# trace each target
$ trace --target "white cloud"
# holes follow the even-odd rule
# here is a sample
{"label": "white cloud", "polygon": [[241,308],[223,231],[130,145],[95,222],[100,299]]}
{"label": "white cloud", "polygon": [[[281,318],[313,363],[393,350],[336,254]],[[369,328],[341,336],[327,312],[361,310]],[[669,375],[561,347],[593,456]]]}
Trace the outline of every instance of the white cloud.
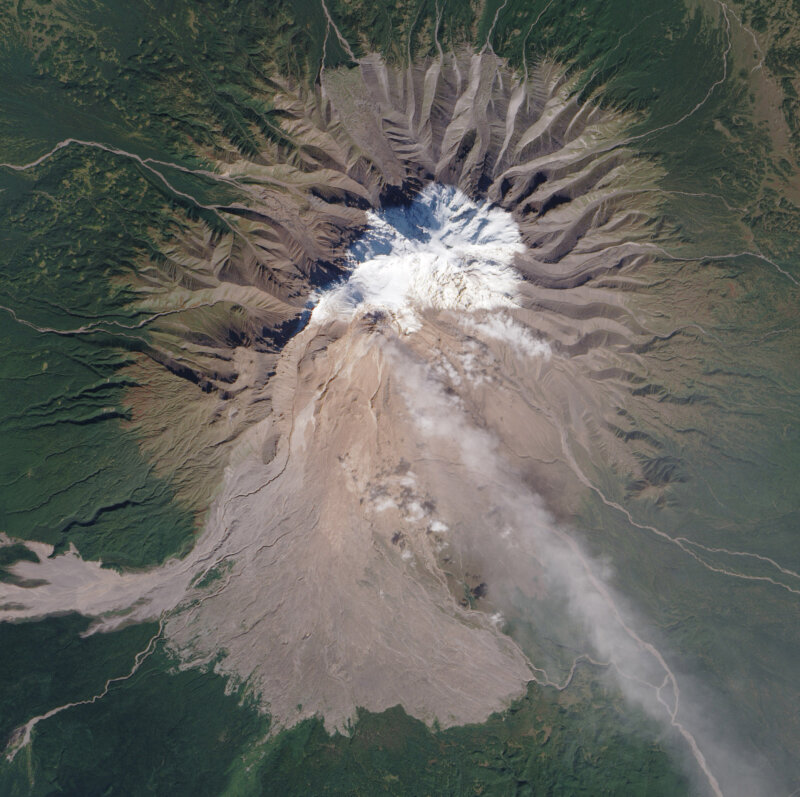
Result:
{"label": "white cloud", "polygon": [[491,314],[478,322],[472,317],[463,318],[461,322],[465,329],[479,337],[486,338],[501,342],[511,346],[521,353],[533,357],[541,357],[546,360],[550,359],[552,352],[549,343],[537,338],[525,327],[505,313]]}

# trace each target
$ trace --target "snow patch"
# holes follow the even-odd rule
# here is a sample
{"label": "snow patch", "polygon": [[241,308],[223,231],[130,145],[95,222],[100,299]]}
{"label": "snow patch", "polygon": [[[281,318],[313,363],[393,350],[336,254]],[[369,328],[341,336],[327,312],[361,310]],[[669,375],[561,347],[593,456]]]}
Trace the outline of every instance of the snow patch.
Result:
{"label": "snow patch", "polygon": [[311,317],[312,322],[324,322],[336,318],[350,319],[367,312],[376,311],[391,314],[406,333],[419,329],[418,311],[428,309],[473,311],[515,306],[520,275],[511,265],[515,254],[525,249],[518,228],[510,213],[485,202],[476,203],[455,187],[430,184],[410,204],[368,213],[369,228],[350,250],[351,272],[346,280],[320,294]]}

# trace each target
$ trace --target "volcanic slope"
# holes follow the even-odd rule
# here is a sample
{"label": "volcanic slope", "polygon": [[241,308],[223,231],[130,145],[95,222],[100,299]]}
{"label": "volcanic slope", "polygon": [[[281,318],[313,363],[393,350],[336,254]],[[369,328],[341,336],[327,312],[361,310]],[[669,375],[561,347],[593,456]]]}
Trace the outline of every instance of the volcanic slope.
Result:
{"label": "volcanic slope", "polygon": [[[282,83],[273,100],[294,146],[289,157],[278,147],[254,160],[232,154],[217,163],[215,181],[238,190],[239,201],[212,207],[216,233],[202,221],[189,221],[158,257],[130,277],[140,299],[135,309],[151,320],[149,358],[140,358],[131,375],[148,387],[129,393],[136,427],[159,470],[177,483],[184,498],[199,511],[206,508],[230,441],[260,415],[277,351],[303,322],[313,292],[349,272],[350,245],[367,227],[367,211],[410,199],[429,182],[455,186],[470,198],[489,200],[512,214],[524,243],[513,264],[524,280],[538,287],[537,305],[569,319],[563,330],[571,345],[585,348],[592,336],[627,336],[632,320],[619,293],[594,290],[602,277],[610,287],[637,288],[636,270],[659,254],[652,235],[658,229],[656,169],[624,148],[625,118],[578,101],[560,68],[544,63],[521,80],[493,53],[449,55],[398,70],[370,57],[352,69],[325,70],[315,90]],[[175,392],[186,397],[180,412],[169,410]],[[201,396],[186,379],[204,388]],[[634,334],[648,332],[633,322]],[[170,380],[161,365],[178,377]]]}
{"label": "volcanic slope", "polygon": [[[664,217],[659,167],[636,154],[627,116],[578,100],[562,69],[546,61],[518,75],[486,48],[395,67],[369,56],[352,68],[324,69],[313,89],[274,78],[274,103],[293,149],[274,148],[249,159],[228,151],[201,174],[237,197],[226,203],[197,205],[205,220],[191,219],[129,282],[149,330],[148,345],[131,368],[133,424],[157,470],[177,484],[179,497],[204,517],[202,533],[190,555],[148,571],[119,573],[82,560],[77,552],[13,566],[14,581],[0,585],[3,619],[35,618],[72,609],[95,618],[97,632],[157,616],[180,666],[212,666],[253,691],[279,727],[319,713],[330,728],[344,728],[359,705],[376,711],[399,703],[415,716],[444,725],[479,721],[521,693],[530,679],[563,689],[581,662],[616,673],[627,694],[678,733],[707,786],[717,792],[724,768],[709,763],[673,671],[660,651],[638,634],[602,569],[565,530],[591,492],[620,513],[628,496],[667,505],[674,485],[686,478],[662,442],[728,423],[703,414],[692,379],[703,375],[713,309],[704,299],[714,275],[685,269],[698,256]],[[796,593],[795,572],[745,552],[736,570],[720,565],[727,552],[644,523],[630,525],[699,571]],[[519,643],[500,632],[522,616],[542,621],[536,638]],[[722,396],[731,382],[723,377],[708,390]],[[694,308],[690,320],[673,311],[682,304]],[[737,768],[723,777],[749,785]],[[731,244],[743,233],[730,221]]]}

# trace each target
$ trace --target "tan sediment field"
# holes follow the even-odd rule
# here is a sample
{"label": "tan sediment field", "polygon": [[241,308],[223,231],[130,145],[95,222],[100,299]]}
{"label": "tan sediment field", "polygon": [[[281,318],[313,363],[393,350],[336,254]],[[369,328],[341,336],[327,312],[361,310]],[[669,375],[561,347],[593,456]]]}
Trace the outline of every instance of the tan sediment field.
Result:
{"label": "tan sediment field", "polygon": [[[377,711],[400,703],[411,715],[444,725],[480,721],[523,692],[529,679],[549,680],[502,630],[505,612],[516,599],[558,594],[590,639],[592,653],[607,661],[626,659],[626,676],[645,704],[659,703],[651,693],[672,675],[612,611],[595,569],[555,519],[573,515],[598,452],[605,465],[648,481],[619,430],[620,414],[647,373],[638,352],[673,330],[660,328],[658,315],[638,316],[629,297],[658,275],[656,168],[621,145],[628,120],[572,97],[563,69],[542,63],[521,81],[493,53],[447,56],[397,70],[371,57],[352,69],[326,70],[314,92],[276,83],[285,132],[301,144],[290,158],[267,152],[257,159],[219,157],[217,177],[240,190],[242,202],[211,208],[230,232],[214,232],[196,220],[163,247],[163,256],[132,277],[143,309],[153,313],[151,347],[131,370],[146,386],[131,390],[130,400],[143,448],[205,520],[196,545],[188,555],[148,571],[117,573],[71,554],[16,564],[13,573],[29,585],[0,584],[0,619],[17,619],[73,610],[96,617],[96,632],[159,616],[179,666],[210,665],[251,689],[279,727],[319,714],[330,728],[345,728],[358,706]],[[480,224],[457,258],[457,270],[480,272],[481,258],[496,258],[482,300],[470,298],[484,283],[439,283],[451,271],[427,271],[403,307],[354,299],[349,309],[313,314],[305,328],[296,321],[317,289],[350,271],[354,241],[384,221],[373,211],[421,196],[431,184],[459,190],[455,214],[501,213],[517,238],[513,245],[484,238]],[[487,592],[475,609],[463,597],[483,584]],[[491,288],[512,272],[514,288]]]}
{"label": "tan sediment field", "polygon": [[[543,347],[533,354],[515,310],[462,313],[445,310],[423,318],[421,328],[407,335],[382,313],[310,325],[285,347],[272,383],[272,412],[242,438],[196,548],[185,558],[147,572],[119,574],[71,555],[16,566],[18,577],[49,582],[38,588],[3,586],[4,620],[75,610],[97,617],[99,630],[166,614],[165,636],[185,667],[217,661],[215,668],[249,684],[280,727],[310,715],[322,715],[329,727],[343,729],[358,705],[376,711],[401,703],[413,716],[447,725],[480,721],[521,693],[536,673],[514,642],[501,633],[504,596],[512,587],[533,598],[549,589],[542,569],[553,565],[553,519],[531,487],[545,471],[550,490],[562,490],[568,475],[559,460],[558,424],[528,403],[543,389],[554,399],[559,382],[568,389],[555,404],[570,400],[570,360]],[[489,586],[484,611],[466,609],[458,600],[459,587]]]}

